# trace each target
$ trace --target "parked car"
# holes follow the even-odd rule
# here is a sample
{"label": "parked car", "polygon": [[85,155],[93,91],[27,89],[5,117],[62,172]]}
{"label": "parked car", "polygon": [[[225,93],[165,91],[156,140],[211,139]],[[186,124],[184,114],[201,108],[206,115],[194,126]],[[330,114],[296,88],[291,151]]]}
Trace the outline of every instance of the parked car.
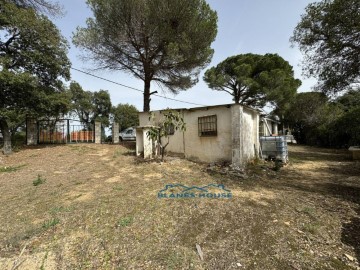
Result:
{"label": "parked car", "polygon": [[133,127],[131,127],[124,130],[125,131],[120,132],[120,136],[119,134],[120,141],[131,141],[136,140],[136,129]]}
{"label": "parked car", "polygon": [[294,137],[293,135],[284,135],[282,136],[286,139],[284,140],[288,142],[286,143],[294,144],[298,143],[297,142]]}

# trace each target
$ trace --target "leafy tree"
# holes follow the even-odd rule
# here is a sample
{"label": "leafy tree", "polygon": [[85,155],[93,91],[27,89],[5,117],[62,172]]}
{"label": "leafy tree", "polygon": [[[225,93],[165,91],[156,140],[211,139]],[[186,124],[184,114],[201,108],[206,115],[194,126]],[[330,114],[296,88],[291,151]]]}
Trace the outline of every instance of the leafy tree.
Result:
{"label": "leafy tree", "polygon": [[67,44],[54,24],[44,16],[36,14],[33,9],[29,9],[19,8],[13,4],[6,1],[2,3],[0,15],[0,119],[0,128],[4,138],[4,143],[3,152],[7,154],[11,152],[10,128],[9,125],[11,119],[11,115],[17,114],[40,115],[50,114],[54,115],[67,110],[66,95],[63,94],[64,91],[62,79],[69,79],[70,75],[69,69],[70,63],[66,55],[67,51]]}
{"label": "leafy tree", "polygon": [[347,147],[350,145],[355,145],[360,144],[360,95],[360,91],[351,90],[339,97],[331,101],[324,93],[316,92],[307,92],[298,94],[285,115],[285,121],[292,127],[294,135],[298,142],[313,145],[319,145],[329,147]]}
{"label": "leafy tree", "polygon": [[144,82],[144,111],[150,111],[150,97],[154,92],[150,91],[151,82],[155,82],[174,93],[178,93],[178,91],[188,89],[198,81],[197,77],[201,69],[209,63],[214,53],[210,46],[217,34],[217,15],[204,0],[98,0],[88,0],[88,4],[94,13],[94,18],[87,19],[87,28],[78,28],[73,39],[74,44],[89,53],[87,59],[91,59],[100,68],[125,71]]}
{"label": "leafy tree", "polygon": [[306,8],[306,12],[302,17],[295,29],[291,40],[294,45],[297,44],[305,56],[304,60],[305,64],[303,70],[309,76],[314,76],[318,78],[319,82],[319,87],[326,93],[336,93],[349,86],[360,83],[360,1],[356,0],[323,0],[319,2],[309,4]]}
{"label": "leafy tree", "polygon": [[295,100],[292,102],[290,107],[285,115],[286,117],[285,121],[294,129],[294,135],[298,142],[308,144],[319,144],[324,146],[328,146],[330,131],[329,126],[342,114],[342,110],[336,104],[329,101],[325,94],[318,92],[303,92],[297,94]]}
{"label": "leafy tree", "polygon": [[112,107],[110,96],[108,91],[106,90],[100,90],[95,92],[94,92],[93,96],[94,112],[94,120],[100,121],[104,126],[109,126],[109,119]]}
{"label": "leafy tree", "polygon": [[332,139],[333,145],[343,147],[348,147],[351,145],[360,145],[360,106],[352,108],[339,117],[330,127],[332,132]]}
{"label": "leafy tree", "polygon": [[72,109],[76,114],[81,122],[86,125],[88,129],[91,129],[91,123],[95,121],[100,121],[104,127],[109,125],[109,119],[112,107],[110,96],[108,92],[109,91],[101,90],[97,92],[84,91],[80,85],[76,82],[71,82],[70,87],[70,91],[72,96],[71,100],[73,105]]}
{"label": "leafy tree", "polygon": [[301,84],[300,80],[294,79],[294,73],[290,64],[282,58],[276,54],[256,55],[258,54],[244,54],[227,58],[222,62],[206,71],[204,76],[204,80],[211,89],[226,92],[233,96],[233,100],[238,103],[254,107],[264,107],[268,101],[280,110],[283,110],[286,105],[296,93],[297,89]]}
{"label": "leafy tree", "polygon": [[5,1],[16,4],[18,7],[25,8],[31,8],[41,13],[46,13],[53,16],[62,14],[62,9],[60,5],[56,2],[53,3],[45,0],[5,0]]}
{"label": "leafy tree", "polygon": [[332,132],[331,133],[331,143],[335,146],[340,146],[340,147],[352,145],[360,145],[360,89],[355,90],[351,90],[346,93],[342,96],[338,97],[335,101],[338,107],[342,109],[342,113],[340,117],[333,122],[329,128]]}
{"label": "leafy tree", "polygon": [[[163,162],[166,147],[168,146],[170,139],[169,135],[173,135],[176,130],[182,131],[186,131],[186,125],[184,121],[183,117],[179,112],[172,110],[166,110],[162,115],[161,119],[155,119],[155,115],[152,113],[150,113],[150,119],[156,124],[150,128],[150,129],[147,133],[148,138],[149,138],[156,142],[160,150],[161,159]],[[166,143],[163,142],[163,139],[167,139]]]}
{"label": "leafy tree", "polygon": [[92,99],[93,93],[89,91],[84,91],[80,85],[76,81],[75,83],[74,81],[70,83],[70,91],[72,95],[71,99],[72,101],[72,110],[77,116],[82,123],[86,124],[89,129],[92,119],[92,115],[94,110],[92,102]]}
{"label": "leafy tree", "polygon": [[113,107],[112,112],[114,119],[117,123],[119,123],[121,130],[125,129],[129,127],[137,126],[139,125],[139,121],[138,112],[139,112],[135,106],[125,103],[127,104],[119,104],[115,107]]}
{"label": "leafy tree", "polygon": [[341,107],[344,111],[348,111],[355,108],[360,107],[360,88],[356,90],[350,90],[343,95],[337,98],[336,101]]}
{"label": "leafy tree", "polygon": [[303,93],[298,93],[288,113],[290,119],[294,122],[301,122],[305,125],[311,126],[315,126],[321,123],[323,119],[322,118],[324,106],[328,103],[328,98],[324,94],[317,92],[301,92]]}

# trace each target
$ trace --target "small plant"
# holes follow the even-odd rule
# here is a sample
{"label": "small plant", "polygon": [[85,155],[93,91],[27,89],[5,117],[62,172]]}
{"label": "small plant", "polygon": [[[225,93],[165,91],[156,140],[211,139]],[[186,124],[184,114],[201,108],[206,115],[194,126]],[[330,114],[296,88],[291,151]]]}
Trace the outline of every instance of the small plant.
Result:
{"label": "small plant", "polygon": [[50,214],[54,215],[58,213],[65,212],[71,212],[73,209],[69,207],[65,207],[61,206],[59,207],[54,207],[49,210]]}
{"label": "small plant", "polygon": [[52,227],[53,227],[59,223],[60,223],[60,220],[57,218],[53,218],[51,219],[46,221],[42,224],[42,228],[46,230]]}
{"label": "small plant", "polygon": [[40,185],[46,182],[46,179],[42,178],[40,174],[38,174],[37,180],[36,178],[33,182],[33,185],[36,186]]}
{"label": "small plant", "polygon": [[280,170],[282,166],[282,162],[278,160],[275,160],[275,162],[273,170],[276,171],[280,171]]}
{"label": "small plant", "polygon": [[310,207],[306,207],[302,209],[302,212],[307,214],[313,216],[313,214],[315,210],[315,209]]}
{"label": "small plant", "polygon": [[132,223],[133,219],[132,217],[125,217],[121,219],[120,219],[117,224],[118,227],[124,227],[128,226]]}
{"label": "small plant", "polygon": [[318,233],[321,226],[322,225],[318,222],[313,222],[315,223],[309,223],[304,225],[303,229],[308,232],[312,234],[316,234]]}
{"label": "small plant", "polygon": [[0,173],[5,172],[14,172],[20,169],[20,168],[26,166],[24,165],[20,165],[16,166],[10,166],[0,167]]}
{"label": "small plant", "polygon": [[120,186],[118,185],[116,186],[114,186],[113,189],[114,190],[120,191],[124,189]]}
{"label": "small plant", "polygon": [[40,270],[45,270],[45,269],[44,265],[46,260],[47,260],[48,255],[48,251],[47,251],[42,261],[40,268]]}
{"label": "small plant", "polygon": [[[147,137],[152,140],[157,142],[157,146],[159,150],[161,157],[162,162],[164,159],[165,150],[169,143],[170,137],[169,135],[173,135],[177,130],[182,131],[186,131],[186,125],[183,117],[180,113],[173,110],[168,109],[162,114],[163,118],[156,123],[155,122],[155,126],[151,127],[147,133]],[[155,115],[151,112],[148,120],[154,122],[155,120]],[[167,139],[166,143],[162,140],[166,138]]]}

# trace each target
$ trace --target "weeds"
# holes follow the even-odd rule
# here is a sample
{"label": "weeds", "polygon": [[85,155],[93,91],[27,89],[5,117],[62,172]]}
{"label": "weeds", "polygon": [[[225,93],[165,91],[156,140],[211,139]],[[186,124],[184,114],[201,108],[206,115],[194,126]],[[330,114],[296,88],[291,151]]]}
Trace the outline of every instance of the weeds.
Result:
{"label": "weeds", "polygon": [[37,179],[36,178],[33,182],[33,186],[37,186],[45,183],[46,181],[46,179],[41,177],[41,176],[39,173]]}
{"label": "weeds", "polygon": [[22,244],[23,241],[30,239],[35,236],[41,233],[42,231],[42,229],[38,227],[33,226],[32,224],[28,224],[25,229],[26,230],[20,230],[15,233],[17,234],[15,234],[8,239],[4,241],[6,246],[10,246],[16,249],[19,249]]}
{"label": "weeds", "polygon": [[276,171],[280,171],[280,169],[281,169],[283,165],[281,161],[277,160],[275,160],[274,166],[273,170]]}
{"label": "weeds", "polygon": [[40,267],[40,270],[45,270],[45,269],[44,265],[46,260],[48,256],[48,251],[47,251],[42,261],[42,263]]}
{"label": "weeds", "polygon": [[114,186],[113,189],[113,190],[120,191],[124,189],[121,187],[121,186],[117,185],[118,186]]}
{"label": "weeds", "polygon": [[9,172],[14,172],[27,165],[24,164],[22,165],[14,166],[10,166],[0,167],[0,173]]}
{"label": "weeds", "polygon": [[[345,252],[356,258],[356,224],[347,222],[353,219],[358,200],[346,196],[357,196],[356,181],[358,174],[358,164],[353,162],[327,163],[327,152],[323,153],[324,163],[315,164],[305,161],[299,166],[287,166],[278,173],[272,170],[275,163],[255,160],[244,172],[244,179],[218,173],[209,175],[204,165],[181,160],[160,165],[153,162],[138,164],[135,158],[120,156],[112,158],[121,152],[112,146],[104,145],[94,148],[94,155],[81,159],[79,153],[68,146],[50,150],[42,159],[41,166],[36,166],[40,171],[28,176],[29,165],[18,172],[10,174],[12,181],[0,181],[6,193],[2,198],[0,210],[1,221],[0,244],[3,257],[14,259],[25,243],[29,243],[29,254],[36,259],[37,269],[44,269],[54,258],[60,267],[71,269],[223,269],[236,268],[237,262],[247,268],[270,269],[286,269],[292,266],[298,269],[351,269],[357,267],[357,262],[351,262],[344,257]],[[225,201],[205,199],[201,200],[159,200],[156,193],[167,184],[177,182],[199,186],[215,183],[222,183],[234,193],[234,199]],[[39,173],[48,180],[43,187],[32,187],[32,182]],[[295,157],[310,156],[307,148],[297,147]],[[50,176],[46,172],[62,170],[71,166],[70,173]],[[201,261],[195,247],[196,242],[202,246],[206,260]],[[121,175],[121,182],[109,181],[105,183],[104,179]],[[34,162],[23,159],[5,166]],[[324,165],[344,172],[318,169]],[[65,152],[64,158],[57,157],[58,149]],[[81,192],[84,200],[73,200]],[[119,146],[124,154],[129,149]],[[74,165],[80,159],[84,165]],[[111,159],[116,166],[108,166]],[[290,225],[283,225],[282,221],[289,221]],[[92,192],[90,197],[85,197],[86,192]],[[44,254],[49,250],[46,260]],[[273,181],[275,175],[278,181]]]}
{"label": "weeds", "polygon": [[167,263],[167,268],[170,270],[174,269],[178,269],[181,264],[183,260],[182,256],[179,254],[175,252],[171,252],[167,257],[166,259]]}
{"label": "weeds", "polygon": [[120,219],[117,224],[118,227],[124,227],[128,226],[133,222],[133,218],[131,217],[125,217],[121,219]]}
{"label": "weeds", "polygon": [[59,207],[55,207],[51,208],[49,212],[54,215],[58,213],[65,212],[71,212],[73,209],[69,207],[65,207],[61,206]]}
{"label": "weeds", "polygon": [[317,234],[321,226],[320,223],[316,222],[314,223],[309,223],[304,225],[304,230],[312,234]]}
{"label": "weeds", "polygon": [[306,207],[302,209],[301,212],[305,213],[310,216],[313,217],[314,217],[314,215],[315,209],[311,207]]}
{"label": "weeds", "polygon": [[60,220],[57,218],[53,218],[51,219],[46,221],[42,224],[42,228],[46,230],[50,228],[55,226],[60,223]]}

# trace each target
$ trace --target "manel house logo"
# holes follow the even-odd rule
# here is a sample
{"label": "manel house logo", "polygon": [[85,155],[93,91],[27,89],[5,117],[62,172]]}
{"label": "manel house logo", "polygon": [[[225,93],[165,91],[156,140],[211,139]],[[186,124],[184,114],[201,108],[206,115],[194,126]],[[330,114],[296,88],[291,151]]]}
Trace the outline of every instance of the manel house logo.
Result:
{"label": "manel house logo", "polygon": [[158,198],[161,199],[167,198],[170,199],[193,198],[197,198],[228,199],[232,198],[232,194],[230,190],[226,189],[223,184],[211,184],[204,186],[193,186],[189,187],[181,184],[167,184],[164,189],[163,189],[158,192]]}

